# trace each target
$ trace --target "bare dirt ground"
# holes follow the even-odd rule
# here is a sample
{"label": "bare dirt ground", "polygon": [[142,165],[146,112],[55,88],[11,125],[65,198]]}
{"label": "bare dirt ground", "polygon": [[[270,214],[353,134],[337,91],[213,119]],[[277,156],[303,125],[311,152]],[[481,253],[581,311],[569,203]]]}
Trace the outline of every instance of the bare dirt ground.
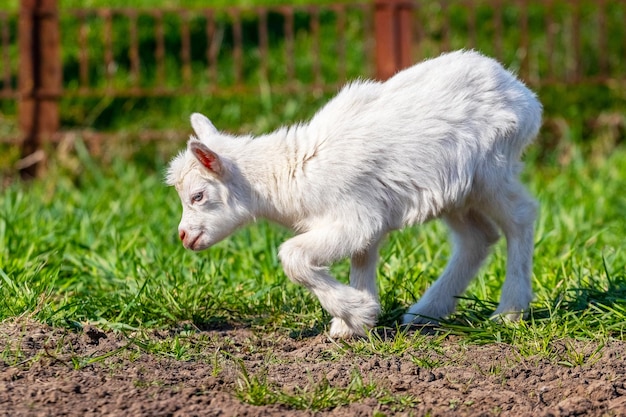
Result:
{"label": "bare dirt ground", "polygon": [[[496,344],[484,346],[465,345],[453,337],[444,340],[436,351],[418,350],[397,355],[354,352],[322,335],[296,340],[286,335],[259,334],[246,328],[204,331],[190,336],[194,353],[185,357],[181,347],[173,345],[170,354],[156,353],[145,345],[129,345],[128,337],[88,326],[77,332],[22,321],[0,324],[0,416],[370,416],[374,415],[491,416],[626,416],[626,343],[615,341],[601,347],[592,342],[558,341],[562,344],[563,364],[558,358],[524,357],[513,346]],[[412,399],[406,403],[383,400],[380,395],[372,394],[352,403],[318,411],[302,410],[279,404],[256,406],[240,401],[236,392],[242,392],[243,368],[248,374],[283,392],[296,392],[326,380],[330,387],[347,388],[357,372],[365,382],[373,382],[390,397]],[[168,343],[171,334],[155,332],[146,338],[151,343]]]}

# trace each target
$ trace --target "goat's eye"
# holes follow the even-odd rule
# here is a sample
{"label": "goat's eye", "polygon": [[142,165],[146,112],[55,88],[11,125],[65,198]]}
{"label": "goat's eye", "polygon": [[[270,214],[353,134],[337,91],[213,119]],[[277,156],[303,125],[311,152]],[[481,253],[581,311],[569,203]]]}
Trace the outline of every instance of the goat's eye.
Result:
{"label": "goat's eye", "polygon": [[191,196],[193,202],[198,202],[202,200],[203,198],[203,192],[199,192],[194,194],[193,193],[192,198]]}

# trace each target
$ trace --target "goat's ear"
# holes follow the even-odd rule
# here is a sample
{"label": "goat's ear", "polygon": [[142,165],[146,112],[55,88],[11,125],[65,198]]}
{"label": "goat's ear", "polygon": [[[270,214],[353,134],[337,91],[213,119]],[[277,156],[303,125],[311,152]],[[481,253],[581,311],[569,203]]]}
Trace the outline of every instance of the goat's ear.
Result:
{"label": "goat's ear", "polygon": [[195,157],[205,168],[219,177],[221,177],[223,173],[223,166],[221,161],[219,157],[216,153],[212,151],[203,143],[197,140],[193,140],[189,142],[188,147],[191,152]]}
{"label": "goat's ear", "polygon": [[203,137],[213,135],[219,132],[207,117],[199,113],[193,113],[190,118],[192,127],[196,133],[197,137],[201,139]]}

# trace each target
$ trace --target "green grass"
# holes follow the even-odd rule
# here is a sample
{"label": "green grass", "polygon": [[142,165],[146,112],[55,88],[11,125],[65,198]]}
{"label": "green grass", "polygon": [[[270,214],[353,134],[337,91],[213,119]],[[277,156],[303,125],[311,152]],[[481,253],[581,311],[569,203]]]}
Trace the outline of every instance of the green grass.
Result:
{"label": "green grass", "polygon": [[[156,169],[118,159],[106,167],[96,162],[79,146],[77,156],[79,171],[66,170],[59,162],[45,178],[28,184],[13,183],[1,192],[0,212],[0,320],[25,315],[55,325],[90,322],[112,329],[135,329],[172,326],[185,321],[204,329],[232,323],[294,335],[320,333],[330,320],[310,293],[286,280],[277,259],[277,248],[291,233],[264,222],[245,228],[208,251],[198,254],[183,250],[175,233],[181,210],[176,192],[162,184],[163,162],[156,161]],[[578,154],[569,165],[557,169],[530,162],[524,175],[542,207],[537,225],[534,273],[535,300],[529,320],[516,325],[504,326],[487,320],[498,299],[505,268],[504,242],[499,242],[491,259],[460,302],[459,312],[442,327],[471,343],[505,342],[524,345],[541,352],[543,339],[573,338],[592,339],[623,338],[626,324],[626,255],[623,248],[625,200],[623,190],[626,177],[626,149],[617,147],[602,163],[591,163]],[[442,271],[449,253],[445,228],[437,222],[391,234],[382,251],[379,269],[379,282],[383,311],[379,325],[394,328],[400,315]],[[332,268],[345,283],[349,264],[343,261]],[[394,352],[399,342],[386,341],[378,348]]]}
{"label": "green grass", "polygon": [[352,370],[350,383],[345,387],[333,387],[325,377],[321,382],[314,382],[312,379],[306,387],[296,388],[293,393],[274,386],[263,377],[249,375],[246,369],[242,367],[240,383],[235,395],[242,401],[255,405],[282,404],[294,409],[315,411],[326,410],[360,401],[367,398],[374,398],[381,404],[391,406],[394,412],[404,411],[419,403],[419,399],[413,396],[404,394],[393,394],[385,389],[379,388],[377,383],[372,381],[364,381],[363,375],[356,369]]}

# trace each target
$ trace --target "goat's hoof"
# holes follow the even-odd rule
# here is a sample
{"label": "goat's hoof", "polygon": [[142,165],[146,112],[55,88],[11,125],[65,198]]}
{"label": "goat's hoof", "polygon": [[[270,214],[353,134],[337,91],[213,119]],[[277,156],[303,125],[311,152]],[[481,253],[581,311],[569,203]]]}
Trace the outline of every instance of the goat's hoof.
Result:
{"label": "goat's hoof", "polygon": [[368,331],[372,326],[365,325],[353,327],[349,326],[343,319],[336,317],[332,319],[329,334],[330,337],[334,339],[349,339],[354,338],[365,337]]}
{"label": "goat's hoof", "polygon": [[527,318],[528,312],[524,310],[499,312],[498,310],[491,315],[490,319],[495,322],[500,323],[515,323]]}

